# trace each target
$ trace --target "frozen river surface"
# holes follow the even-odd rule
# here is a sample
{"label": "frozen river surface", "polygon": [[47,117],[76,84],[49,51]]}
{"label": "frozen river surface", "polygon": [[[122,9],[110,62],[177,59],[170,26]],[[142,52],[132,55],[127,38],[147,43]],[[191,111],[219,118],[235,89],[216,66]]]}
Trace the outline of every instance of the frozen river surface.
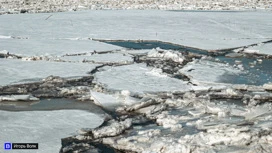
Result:
{"label": "frozen river surface", "polygon": [[[242,83],[254,85],[262,85],[271,81],[271,73],[268,69],[272,59],[265,59],[246,56],[242,51],[250,50],[259,50],[258,53],[270,55],[272,53],[270,40],[272,40],[272,13],[263,11],[249,12],[206,12],[190,11],[180,12],[176,11],[140,10],[102,10],[96,11],[71,12],[44,14],[32,14],[0,15],[0,86],[0,102],[1,106],[0,125],[1,144],[7,141],[11,142],[24,143],[28,142],[39,143],[40,153],[58,152],[61,146],[61,139],[72,135],[82,128],[95,128],[102,124],[104,120],[103,113],[92,110],[86,111],[85,104],[72,105],[56,101],[59,105],[51,102],[34,104],[25,103],[21,101],[13,103],[2,100],[14,94],[33,94],[41,98],[51,92],[59,96],[90,101],[90,99],[103,106],[116,102],[119,106],[130,105],[141,102],[151,103],[149,99],[155,99],[156,105],[163,102],[153,97],[160,97],[160,93],[168,92],[162,99],[178,109],[157,115],[157,121],[160,128],[171,129],[181,129],[181,121],[190,120],[184,129],[192,127],[209,131],[209,117],[216,122],[232,113],[229,117],[240,116],[250,120],[263,115],[262,111],[264,107],[257,108],[249,106],[244,109],[227,106],[228,110],[220,103],[215,105],[200,101],[190,108],[184,107],[186,100],[174,99],[181,93],[202,91],[209,92],[214,89],[223,90],[217,95],[234,96],[246,100],[253,97],[258,100],[258,94],[270,97],[270,92],[265,92],[262,86],[252,88],[249,95],[233,90],[224,90],[234,84],[231,83]],[[156,43],[151,44],[152,48],[138,48],[134,50],[96,40],[132,40],[137,43],[142,41],[151,40],[166,42],[182,46],[178,51],[157,48]],[[221,49],[238,48],[247,45],[239,54],[239,58],[226,58],[224,54],[217,60],[217,56],[207,57],[208,51]],[[56,78],[51,80],[46,78],[51,75],[58,76],[67,79],[71,79],[85,77],[83,81],[69,81]],[[155,106],[151,111],[145,106],[135,106],[141,114],[158,110]],[[41,81],[38,85],[19,85],[17,84]],[[266,110],[270,116],[262,120],[266,123],[271,120],[271,110]],[[194,53],[206,52],[200,55],[190,54],[190,50],[184,51],[189,46]],[[184,116],[170,114],[186,111]],[[12,104],[15,108],[6,107],[5,103]],[[188,141],[197,140],[193,135]],[[114,146],[127,147],[121,143]],[[141,143],[148,140],[138,138]],[[206,143],[203,139],[203,143],[214,145],[211,141]],[[125,140],[130,146],[132,141]],[[173,99],[167,99],[171,93]],[[229,140],[236,146],[236,141]],[[160,106],[166,110],[165,105]],[[247,46],[255,43],[255,46]],[[12,87],[16,84],[16,90]],[[211,138],[214,142],[217,138]],[[39,94],[44,91],[46,94]],[[160,145],[165,141],[161,140]],[[270,88],[270,84],[265,87]],[[200,128],[196,126],[204,126]]]}

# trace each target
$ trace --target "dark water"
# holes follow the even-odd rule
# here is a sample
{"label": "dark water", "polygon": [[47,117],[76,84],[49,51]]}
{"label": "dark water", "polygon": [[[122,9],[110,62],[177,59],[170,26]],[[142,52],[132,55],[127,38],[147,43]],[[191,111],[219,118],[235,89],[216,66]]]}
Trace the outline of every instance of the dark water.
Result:
{"label": "dark water", "polygon": [[1,102],[0,105],[0,110],[13,111],[44,111],[59,110],[63,110],[63,109],[67,110],[71,109],[75,110],[84,110],[89,111],[93,113],[99,114],[103,114],[104,112],[101,108],[89,101],[83,101],[85,102],[75,100],[65,99],[42,99],[42,100],[35,102],[21,102],[23,101],[17,102]]}
{"label": "dark water", "polygon": [[[228,64],[233,65],[235,64],[235,60],[238,60],[242,62],[244,68],[247,73],[243,74],[241,74],[238,76],[226,76],[228,82],[235,84],[241,84],[258,85],[262,85],[269,82],[272,82],[272,60],[270,59],[262,59],[262,61],[261,63],[257,62],[257,59],[253,58],[244,58],[246,57],[238,58],[230,58],[222,56],[218,57],[217,58],[226,63],[230,63]],[[256,64],[254,67],[253,66],[252,68],[250,63],[254,63],[255,60]],[[222,78],[222,81],[225,82],[224,78]]]}
{"label": "dark water", "polygon": [[126,48],[138,50],[147,49],[153,49],[158,47],[162,49],[169,50],[177,50],[185,52],[189,52],[206,55],[208,53],[205,51],[200,49],[188,47],[183,46],[179,45],[177,45],[169,43],[162,42],[156,41],[138,41],[140,42],[132,41],[103,41],[103,42],[114,45]]}

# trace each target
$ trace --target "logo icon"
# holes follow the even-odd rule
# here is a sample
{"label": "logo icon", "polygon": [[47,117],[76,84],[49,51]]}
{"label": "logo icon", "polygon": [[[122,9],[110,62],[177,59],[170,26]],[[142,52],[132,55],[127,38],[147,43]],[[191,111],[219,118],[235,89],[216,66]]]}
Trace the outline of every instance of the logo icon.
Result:
{"label": "logo icon", "polygon": [[12,144],[10,143],[4,143],[4,149],[7,150],[11,150],[12,146]]}

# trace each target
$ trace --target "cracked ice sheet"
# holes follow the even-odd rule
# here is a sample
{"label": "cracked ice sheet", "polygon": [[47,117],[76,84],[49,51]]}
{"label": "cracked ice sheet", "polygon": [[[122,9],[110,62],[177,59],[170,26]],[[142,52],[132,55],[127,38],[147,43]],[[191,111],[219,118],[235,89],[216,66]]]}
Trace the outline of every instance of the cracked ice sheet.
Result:
{"label": "cracked ice sheet", "polygon": [[191,78],[191,81],[197,84],[200,83],[230,83],[234,80],[231,80],[235,77],[239,77],[239,73],[240,74],[243,72],[232,67],[222,63],[214,62],[206,60],[196,60],[194,61],[189,63],[179,70],[179,74],[180,73],[184,74],[190,78]]}
{"label": "cracked ice sheet", "polygon": [[146,92],[152,92],[175,91],[189,91],[192,87],[186,84],[188,83],[177,79],[168,77],[166,74],[162,74],[160,69],[146,67],[145,64],[134,64],[132,65],[121,66],[115,67],[105,67],[102,71],[98,72],[95,75],[95,81],[101,83],[106,86],[106,88],[114,90],[128,90],[131,92],[141,93]]}
{"label": "cracked ice sheet", "polygon": [[57,40],[49,39],[0,39],[0,51],[5,50],[9,52],[10,54],[14,54],[22,56],[59,56],[68,54],[72,54],[85,53],[92,52],[95,50],[99,52],[100,51],[104,51],[120,49],[122,48],[116,46],[90,40],[65,40],[55,39]]}
{"label": "cracked ice sheet", "polygon": [[[59,13],[6,15],[0,16],[0,35],[7,37],[10,36],[17,36],[33,38],[45,38],[49,39],[60,38],[84,38],[88,37],[92,38],[109,39],[131,39],[158,40],[176,43],[188,46],[204,49],[217,49],[237,47],[265,41],[271,39],[272,31],[270,19],[272,18],[272,13],[265,11],[243,12],[182,12],[172,11],[150,10],[94,10],[92,11],[70,12]],[[50,15],[52,15],[48,20],[44,20]]]}
{"label": "cracked ice sheet", "polygon": [[[102,124],[104,120],[103,117],[86,111],[76,110],[59,110],[57,111],[32,111],[16,112],[0,111],[1,114],[0,119],[0,134],[1,136],[0,143],[3,144],[6,142],[17,143],[27,143],[25,142],[39,143],[39,153],[59,152],[61,145],[61,138],[67,137],[67,135],[72,135],[76,134],[79,129],[84,128],[95,128]],[[21,152],[37,152],[37,150],[29,151],[31,150],[21,150]],[[12,152],[16,152],[11,150],[10,150]]]}
{"label": "cracked ice sheet", "polygon": [[0,59],[0,86],[2,85],[6,85],[14,83],[20,83],[32,81],[38,81],[51,75],[63,77],[75,77],[88,76],[88,72],[95,68],[99,64],[94,64],[72,63],[60,62],[38,61],[25,61],[10,59]]}
{"label": "cracked ice sheet", "polygon": [[92,55],[90,54],[82,56],[67,56],[61,57],[62,60],[69,61],[77,61],[82,62],[83,60],[92,61],[98,63],[120,63],[133,62],[133,60],[131,56],[124,53],[123,54],[119,53],[108,53],[106,54],[94,54]]}

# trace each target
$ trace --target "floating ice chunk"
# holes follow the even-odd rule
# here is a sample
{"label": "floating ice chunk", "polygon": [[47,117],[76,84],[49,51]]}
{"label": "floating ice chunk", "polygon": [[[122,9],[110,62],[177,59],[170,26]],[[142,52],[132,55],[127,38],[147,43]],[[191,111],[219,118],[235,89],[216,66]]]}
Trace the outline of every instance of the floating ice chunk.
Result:
{"label": "floating ice chunk", "polygon": [[259,50],[249,49],[245,49],[244,52],[247,53],[259,53],[260,51]]}
{"label": "floating ice chunk", "polygon": [[176,52],[167,50],[156,49],[152,49],[149,53],[148,51],[147,57],[161,58],[165,59],[172,60],[175,62],[177,62],[182,63],[184,60],[184,58],[180,52],[174,51]]}
{"label": "floating ice chunk", "polygon": [[37,101],[40,99],[35,97],[34,97],[31,95],[8,95],[4,96],[0,96],[0,101]]}
{"label": "floating ice chunk", "polygon": [[6,36],[0,35],[0,39],[11,39],[13,37],[11,36]]}
{"label": "floating ice chunk", "polygon": [[9,52],[5,50],[1,50],[0,53],[1,54],[7,55]]}
{"label": "floating ice chunk", "polygon": [[209,103],[211,104],[207,104],[206,108],[206,112],[214,114],[218,114],[218,116],[228,113],[229,113],[230,109],[228,106],[222,105],[217,105],[213,103]]}
{"label": "floating ice chunk", "polygon": [[190,110],[192,111],[188,111],[188,113],[194,116],[199,116],[204,114],[205,112],[205,110]]}
{"label": "floating ice chunk", "polygon": [[98,105],[104,107],[112,107],[120,105],[120,103],[117,99],[117,98],[112,95],[107,94],[93,91],[91,91],[91,98],[97,106]]}
{"label": "floating ice chunk", "polygon": [[126,120],[119,122],[115,121],[111,121],[113,122],[108,126],[105,126],[99,129],[93,130],[92,132],[93,136],[95,139],[98,138],[109,136],[115,136],[122,133],[122,132],[130,127],[131,127],[132,123],[132,120],[130,119],[126,119]]}
{"label": "floating ice chunk", "polygon": [[272,88],[272,83],[266,83],[268,84],[264,84],[263,87],[265,90],[270,90],[271,92]]}
{"label": "floating ice chunk", "polygon": [[171,130],[177,131],[175,130],[180,130],[182,129],[182,125],[180,124],[179,123],[179,116],[169,115],[168,115],[164,113],[161,114],[157,116],[157,121],[156,119],[157,124],[163,126],[165,128],[171,128]]}
{"label": "floating ice chunk", "polygon": [[97,92],[95,91],[91,91],[91,98],[94,102],[96,104],[105,108],[112,109],[113,109],[119,106],[126,105],[131,105],[139,102],[139,100],[130,96],[129,93],[129,91],[121,91],[121,94],[117,93],[112,95],[104,93]]}

